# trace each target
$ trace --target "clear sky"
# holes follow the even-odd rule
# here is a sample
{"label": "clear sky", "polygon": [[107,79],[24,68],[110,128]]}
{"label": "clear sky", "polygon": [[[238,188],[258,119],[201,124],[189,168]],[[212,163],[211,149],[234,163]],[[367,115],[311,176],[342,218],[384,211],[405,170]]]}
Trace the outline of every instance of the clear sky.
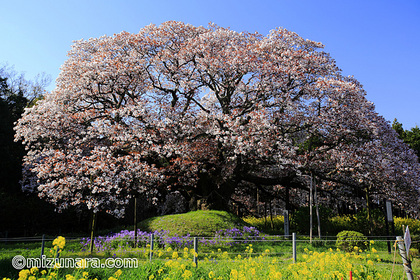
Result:
{"label": "clear sky", "polygon": [[[209,22],[238,31],[258,32],[264,35],[276,27],[284,27],[307,39],[322,42],[325,46],[325,51],[330,53],[345,75],[352,75],[362,83],[367,93],[367,99],[375,103],[377,112],[390,121],[396,118],[408,129],[420,124],[420,1],[416,0],[272,0],[215,0],[209,1],[187,0],[38,0],[3,0],[0,6],[0,65],[6,63],[14,65],[17,72],[26,72],[26,78],[31,79],[38,73],[45,72],[55,80],[74,40],[110,35],[124,31],[136,33],[143,27],[151,23],[158,25],[164,21],[173,20],[181,21],[195,25],[207,26]],[[48,89],[54,89],[54,81]]]}

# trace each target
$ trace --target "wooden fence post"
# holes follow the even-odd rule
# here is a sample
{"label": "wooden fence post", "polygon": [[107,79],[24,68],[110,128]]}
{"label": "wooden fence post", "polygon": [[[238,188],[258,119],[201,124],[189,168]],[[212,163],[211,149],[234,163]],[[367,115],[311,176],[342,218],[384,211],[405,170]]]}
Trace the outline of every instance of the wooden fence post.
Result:
{"label": "wooden fence post", "polygon": [[404,269],[407,275],[408,280],[414,280],[414,277],[412,273],[411,263],[410,262],[407,255],[407,250],[406,252],[404,241],[402,237],[400,236],[398,236],[396,237],[399,249],[400,255],[401,255]]}

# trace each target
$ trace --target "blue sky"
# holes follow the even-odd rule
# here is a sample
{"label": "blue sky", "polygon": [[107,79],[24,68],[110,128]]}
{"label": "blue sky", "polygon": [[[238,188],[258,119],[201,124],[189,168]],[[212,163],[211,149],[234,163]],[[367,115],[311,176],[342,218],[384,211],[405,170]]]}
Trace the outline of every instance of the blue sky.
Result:
{"label": "blue sky", "polygon": [[[26,77],[30,79],[42,72],[49,74],[55,80],[74,40],[110,35],[124,31],[136,33],[143,27],[151,23],[158,24],[168,20],[178,20],[198,26],[206,26],[209,22],[238,31],[258,32],[264,35],[276,27],[284,27],[307,39],[322,42],[325,46],[325,51],[330,53],[345,75],[352,75],[362,83],[367,93],[367,99],[375,103],[377,112],[391,122],[395,117],[408,129],[420,124],[419,108],[420,104],[420,1],[356,0],[279,0],[275,1],[221,0],[206,1],[190,0],[165,1],[161,0],[138,1],[132,0],[45,0],[31,1],[15,0],[13,1],[2,1],[0,17],[0,65],[6,63],[14,65],[17,72],[26,72]],[[54,81],[48,89],[54,89]]]}

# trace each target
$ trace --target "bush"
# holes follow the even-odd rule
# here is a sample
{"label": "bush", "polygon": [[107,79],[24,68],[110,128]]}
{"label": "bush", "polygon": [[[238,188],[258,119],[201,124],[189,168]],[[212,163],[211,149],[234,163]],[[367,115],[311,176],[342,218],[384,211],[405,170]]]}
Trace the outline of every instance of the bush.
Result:
{"label": "bush", "polygon": [[386,235],[384,213],[379,209],[371,209],[371,221],[368,220],[368,214],[367,209],[362,209],[355,214],[349,215],[338,216],[330,218],[331,234],[336,234],[341,231],[346,230],[353,230],[364,234],[369,236],[369,229],[371,230],[370,235],[377,236]]}
{"label": "bush", "polygon": [[274,223],[271,223],[271,219],[268,215],[268,217],[259,218],[251,216],[246,217],[242,218],[242,220],[252,226],[257,228],[261,231],[268,234],[277,234],[279,235],[284,234],[284,216],[280,215],[276,216],[272,216],[272,222]]}
{"label": "bush", "polygon": [[397,236],[398,235],[403,235],[402,228],[403,224],[404,226],[404,231],[407,225],[408,227],[411,235],[420,235],[420,220],[413,219],[409,218],[405,218],[395,217],[394,219],[394,223]]}
{"label": "bush", "polygon": [[337,239],[336,244],[337,248],[341,249],[341,250],[349,252],[355,250],[357,251],[358,249],[363,250],[367,249],[368,245],[368,242],[366,236],[359,232],[353,231],[341,231],[341,232],[337,234]]}

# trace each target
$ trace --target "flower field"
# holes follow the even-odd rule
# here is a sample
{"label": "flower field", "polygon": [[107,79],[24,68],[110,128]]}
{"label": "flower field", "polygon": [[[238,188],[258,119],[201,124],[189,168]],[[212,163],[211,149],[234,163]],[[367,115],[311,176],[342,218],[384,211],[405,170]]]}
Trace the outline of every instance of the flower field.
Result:
{"label": "flower field", "polygon": [[[135,238],[134,231],[122,230],[121,232],[108,235],[95,237],[94,240],[95,252],[101,252],[114,251],[116,250],[123,251],[132,249],[133,247],[140,248],[146,247],[150,240],[151,233],[138,230],[136,241]],[[214,237],[200,237],[198,240],[199,244],[205,247],[219,245],[232,245],[242,243],[247,243],[251,242],[256,238],[260,238],[260,232],[254,227],[243,226],[242,228],[234,228],[217,231]],[[164,247],[181,248],[189,247],[193,245],[193,238],[189,235],[182,236],[172,235],[167,231],[155,231],[153,233],[156,246]],[[90,238],[82,238],[81,243],[83,252],[89,250]],[[133,246],[135,241],[137,245]]]}
{"label": "flower field", "polygon": [[[133,249],[134,231],[123,231],[105,236],[95,238],[96,256],[102,260],[111,257],[135,257],[140,261],[137,268],[107,268],[101,269],[88,267],[83,260],[78,263],[78,267],[73,269],[56,267],[49,269],[35,268],[23,269],[15,276],[1,275],[3,280],[13,279],[26,280],[44,280],[49,279],[60,280],[105,279],[109,280],[124,279],[227,279],[348,279],[352,272],[352,279],[390,279],[392,273],[398,280],[403,274],[400,259],[396,259],[398,264],[393,268],[393,256],[383,251],[386,243],[370,241],[368,249],[362,250],[356,247],[349,252],[342,251],[334,248],[334,244],[315,245],[303,240],[298,243],[298,257],[295,263],[291,257],[291,246],[290,241],[262,235],[255,228],[249,227],[234,229],[221,231],[212,238],[200,238],[199,247],[196,253],[191,246],[192,238],[188,236],[178,237],[170,237],[164,232],[156,232],[156,243],[152,261],[149,260],[150,252],[150,245],[146,243],[150,237],[150,233],[138,232],[138,245]],[[78,257],[85,258],[92,257],[85,252],[90,240],[69,240],[59,237],[51,243],[52,249],[50,254],[54,255],[56,251],[60,250],[60,257]],[[198,263],[194,263],[194,256],[198,258]],[[414,268],[418,266],[415,259]],[[39,253],[33,251],[33,256]]]}
{"label": "flower field", "polygon": [[68,280],[97,279],[106,279],[110,280],[121,279],[228,279],[343,279],[352,271],[354,279],[382,279],[385,275],[380,273],[376,267],[381,261],[374,248],[369,252],[343,252],[331,249],[322,253],[306,250],[299,261],[293,264],[290,260],[284,260],[270,256],[270,250],[266,249],[263,253],[257,255],[253,254],[253,245],[249,244],[246,248],[244,254],[231,255],[226,251],[220,250],[204,255],[198,266],[193,262],[194,251],[186,247],[180,252],[174,250],[170,247],[164,250],[160,249],[155,252],[159,259],[152,262],[144,262],[139,268],[123,270],[119,269],[114,272],[108,271],[97,278],[97,273],[91,269],[81,267],[69,273],[56,268],[48,270],[43,270],[36,268],[20,270],[18,280],[64,279]]}

